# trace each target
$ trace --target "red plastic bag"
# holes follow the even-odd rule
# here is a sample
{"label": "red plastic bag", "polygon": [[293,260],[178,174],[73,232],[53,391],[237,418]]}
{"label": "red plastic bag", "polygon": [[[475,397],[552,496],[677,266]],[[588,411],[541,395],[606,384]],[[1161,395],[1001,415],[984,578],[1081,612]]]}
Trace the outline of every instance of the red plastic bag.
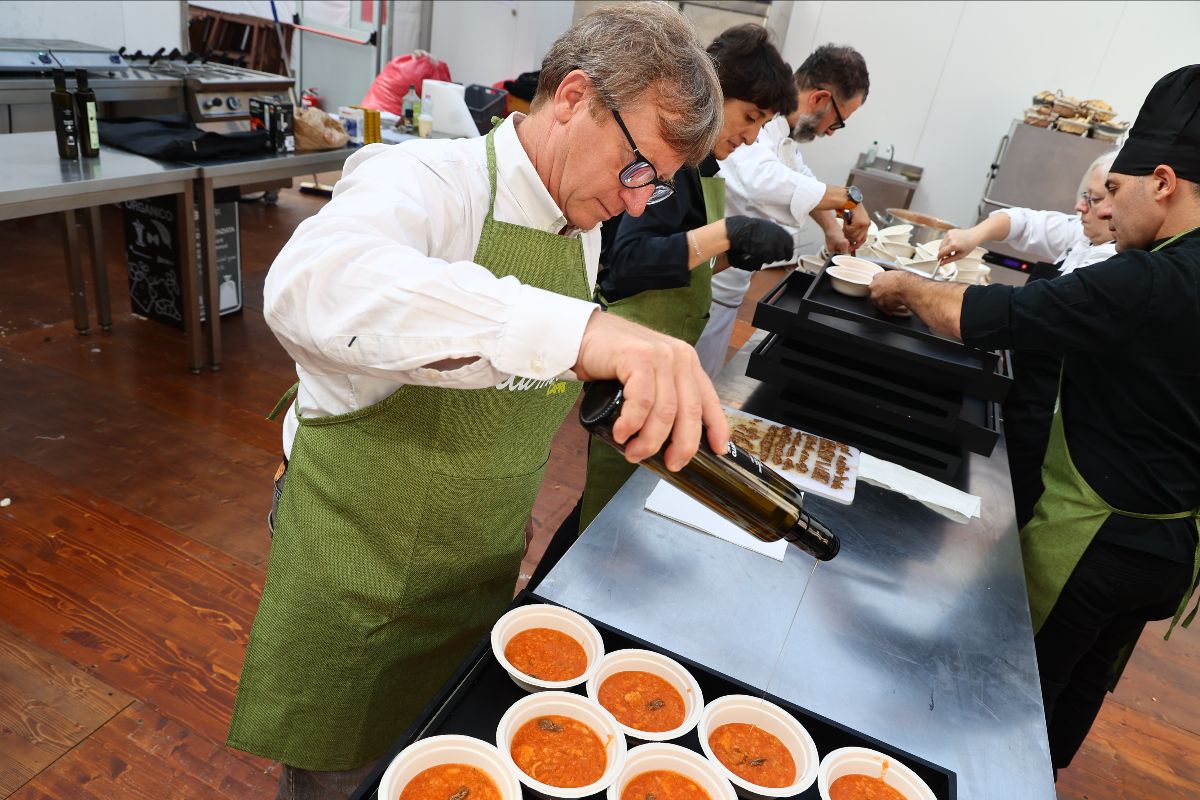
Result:
{"label": "red plastic bag", "polygon": [[399,115],[403,113],[402,101],[410,85],[414,86],[418,96],[422,96],[423,80],[427,78],[450,82],[451,78],[448,66],[424,51],[419,50],[397,57],[389,62],[375,80],[361,103],[363,107],[386,111]]}

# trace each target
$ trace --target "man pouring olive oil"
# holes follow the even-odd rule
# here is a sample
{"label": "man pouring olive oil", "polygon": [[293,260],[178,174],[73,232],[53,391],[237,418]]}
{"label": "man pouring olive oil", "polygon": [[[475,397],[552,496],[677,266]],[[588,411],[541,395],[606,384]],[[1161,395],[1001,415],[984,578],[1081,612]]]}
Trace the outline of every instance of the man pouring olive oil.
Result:
{"label": "man pouring olive oil", "polygon": [[715,392],[690,345],[600,311],[590,302],[596,278],[600,223],[617,213],[640,214],[658,183],[710,152],[721,123],[721,93],[713,67],[689,22],[666,4],[651,3],[600,9],[577,23],[550,47],[529,116],[513,115],[484,138],[366,147],[351,157],[329,205],[299,226],[273,265],[266,281],[264,316],[297,365],[298,384],[278,405],[284,416],[285,471],[281,476],[267,580],[250,637],[229,735],[230,746],[283,762],[280,798],[345,797],[354,789],[510,601],[523,551],[524,526],[538,492],[554,432],[574,403],[581,379],[615,379],[624,384],[625,407],[611,432],[633,462],[649,457],[669,439],[663,463],[678,470],[695,454],[704,424],[710,448],[724,451],[728,427]]}

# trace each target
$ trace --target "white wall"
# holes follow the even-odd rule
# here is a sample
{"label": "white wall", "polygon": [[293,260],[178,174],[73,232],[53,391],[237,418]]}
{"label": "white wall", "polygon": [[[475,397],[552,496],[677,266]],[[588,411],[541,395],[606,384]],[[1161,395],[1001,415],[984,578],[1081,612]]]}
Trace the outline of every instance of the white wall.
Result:
{"label": "white wall", "polygon": [[131,51],[139,49],[152,53],[160,47],[185,49],[182,24],[187,5],[181,0],[91,0],[87,2],[46,2],[42,0],[0,0],[0,30],[5,38],[45,38],[73,40],[114,49],[126,45]]}
{"label": "white wall", "polygon": [[438,0],[434,2],[430,52],[448,63],[453,81],[465,84],[491,84],[539,68],[542,59],[555,39],[570,26],[575,4],[569,0]]}
{"label": "white wall", "polygon": [[[894,143],[897,159],[926,168],[912,207],[965,225],[973,223],[988,171],[1001,138],[1039,90],[1058,90],[1081,99],[1100,97],[1113,105],[1121,119],[1132,121],[1154,81],[1176,68],[1200,60],[1200,48],[1191,32],[1200,31],[1200,3],[1160,2],[842,2],[796,1],[782,49],[785,59],[797,66],[815,45],[828,42],[852,45],[863,53],[871,74],[871,95],[846,128],[832,137],[803,146],[804,158],[817,175],[835,183],[843,183],[858,154],[878,138],[882,150]],[[1182,35],[1164,35],[1164,25]],[[1074,183],[1078,175],[1063,175],[1063,180]]]}

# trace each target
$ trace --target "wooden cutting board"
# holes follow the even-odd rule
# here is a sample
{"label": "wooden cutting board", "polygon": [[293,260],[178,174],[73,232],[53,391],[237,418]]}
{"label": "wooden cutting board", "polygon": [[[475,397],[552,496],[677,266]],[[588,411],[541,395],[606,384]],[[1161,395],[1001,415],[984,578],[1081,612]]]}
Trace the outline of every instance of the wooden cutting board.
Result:
{"label": "wooden cutting board", "polygon": [[[726,407],[725,411],[730,425],[731,437],[740,448],[749,451],[798,488],[846,505],[853,503],[859,468],[860,450],[839,442],[814,435],[756,415]],[[763,453],[763,442],[769,440],[770,452]]]}

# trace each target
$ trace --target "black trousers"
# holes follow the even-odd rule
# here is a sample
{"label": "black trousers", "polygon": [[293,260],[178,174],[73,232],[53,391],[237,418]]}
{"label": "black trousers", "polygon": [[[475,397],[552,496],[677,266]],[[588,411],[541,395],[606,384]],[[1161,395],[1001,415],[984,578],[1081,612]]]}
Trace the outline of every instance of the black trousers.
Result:
{"label": "black trousers", "polygon": [[576,505],[553,535],[543,555],[526,586],[530,591],[535,591],[542,580],[551,569],[562,557],[578,538],[580,533],[580,525],[583,501],[581,496]]}
{"label": "black trousers", "polygon": [[1192,565],[1176,562],[1147,553],[1100,541],[1093,541],[1065,586],[1059,599],[1035,639],[1053,768],[1067,767],[1087,735],[1099,711],[1123,650],[1136,641],[1147,621],[1172,617],[1192,579]]}

